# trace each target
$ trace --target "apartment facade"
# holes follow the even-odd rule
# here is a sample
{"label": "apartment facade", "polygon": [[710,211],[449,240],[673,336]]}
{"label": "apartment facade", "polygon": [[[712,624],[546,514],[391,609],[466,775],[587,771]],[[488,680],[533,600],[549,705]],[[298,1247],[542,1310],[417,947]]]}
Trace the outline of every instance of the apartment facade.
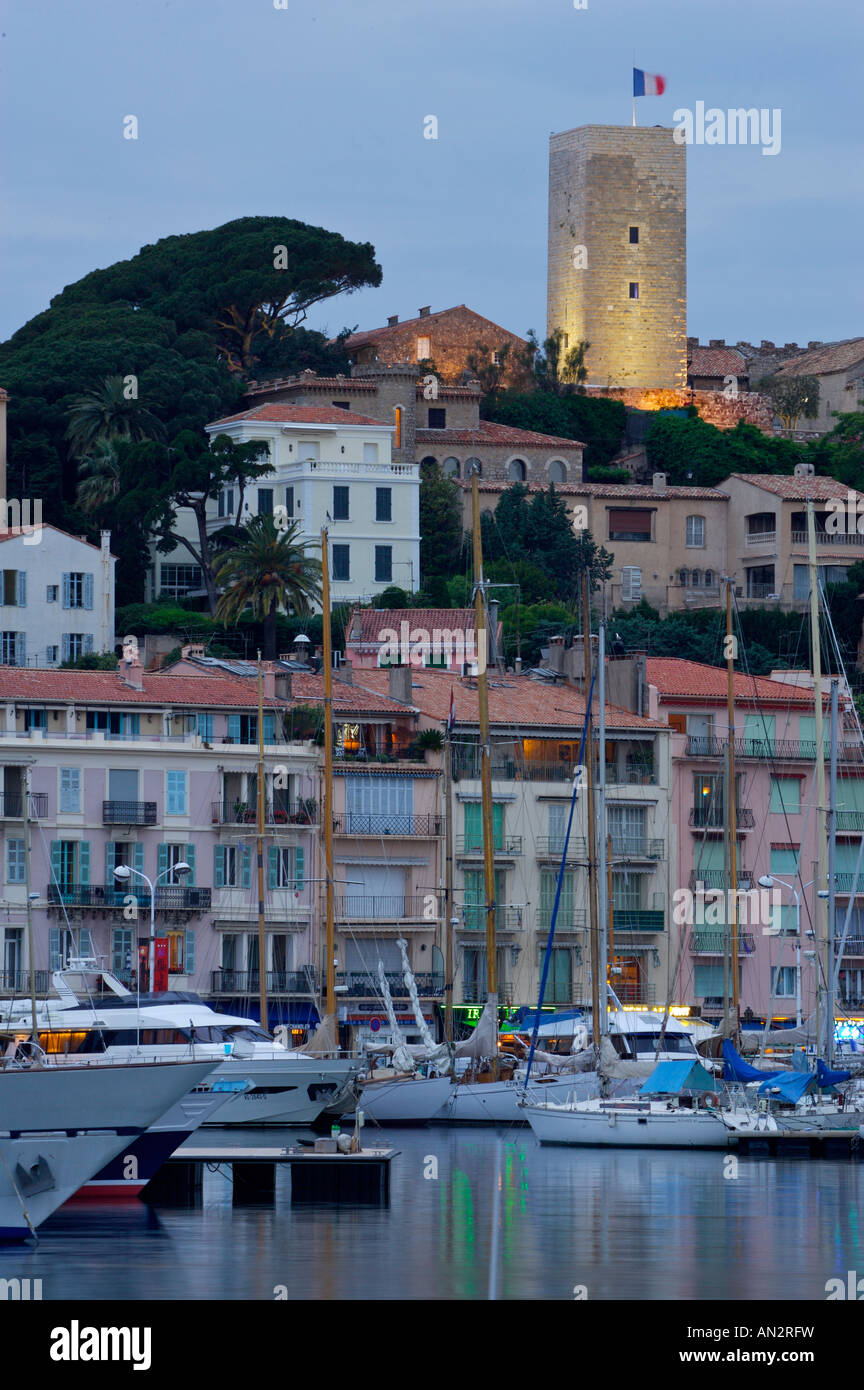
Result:
{"label": "apartment facade", "polygon": [[52,667],[92,652],[102,653],[114,650],[115,560],[110,551],[110,532],[102,532],[100,547],[48,525],[0,530],[0,665]]}

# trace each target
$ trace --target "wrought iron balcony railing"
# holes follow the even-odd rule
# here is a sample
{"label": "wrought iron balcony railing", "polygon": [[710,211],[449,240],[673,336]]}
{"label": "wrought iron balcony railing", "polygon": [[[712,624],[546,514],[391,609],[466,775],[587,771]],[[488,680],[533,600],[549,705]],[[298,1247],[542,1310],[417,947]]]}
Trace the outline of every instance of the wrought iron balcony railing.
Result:
{"label": "wrought iron balcony railing", "polygon": [[[150,911],[150,891],[138,892],[127,887],[120,891],[110,885],[62,883],[47,885],[45,895],[49,906],[85,907],[105,909],[123,909],[130,894],[134,895],[137,906],[141,911]],[[200,888],[175,885],[163,885],[156,888],[155,901],[155,911],[182,911],[197,912],[209,910],[211,905],[211,889],[207,887]]]}
{"label": "wrought iron balcony railing", "polygon": [[[496,837],[492,852],[497,856],[518,856],[522,855],[523,837],[506,835]],[[474,835],[457,837],[456,853],[460,856],[482,857],[484,852],[482,836]]]}
{"label": "wrought iron balcony railing", "polygon": [[115,801],[103,801],[103,823],[113,825],[130,825],[153,826],[157,824],[157,802],[127,801]]}
{"label": "wrought iron balcony railing", "polygon": [[665,928],[665,914],[663,910],[656,910],[638,909],[634,910],[622,909],[613,909],[613,929],[614,933],[647,932],[663,932]]}
{"label": "wrought iron balcony railing", "polygon": [[[689,879],[689,886],[692,891],[698,891],[697,885],[701,885],[709,892],[731,888],[731,879],[724,869],[710,869],[692,870]],[[753,879],[752,872],[738,866],[737,873],[737,886],[739,891],[748,891],[752,888]]]}
{"label": "wrought iron balcony railing", "polygon": [[[265,806],[265,825],[270,826],[304,825],[311,826],[318,823],[318,808],[316,800],[302,800],[286,803],[267,802]],[[237,801],[212,803],[212,823],[219,825],[255,826],[257,820],[257,808],[254,800],[247,802]]]}
{"label": "wrought iron balcony railing", "polygon": [[[0,991],[3,995],[12,996],[28,996],[30,991],[30,974],[28,970],[0,970]],[[39,994],[46,994],[50,986],[50,972],[45,970],[36,970],[34,974],[35,992]]]}
{"label": "wrought iron balcony railing", "polygon": [[[587,910],[571,908],[567,910],[559,906],[559,912],[555,927],[556,936],[560,933],[569,933],[585,930],[587,923]],[[551,928],[552,906],[538,908],[536,915],[536,929],[547,934]]]}
{"label": "wrought iron balcony railing", "polygon": [[[481,984],[477,982],[462,982],[462,1002],[466,1004],[484,1004],[488,996],[486,983]],[[508,1005],[512,1003],[513,992],[511,982],[499,980],[497,981],[498,1005]]]}
{"label": "wrought iron balcony railing", "polygon": [[[694,828],[723,831],[726,827],[725,811],[722,807],[710,806],[698,806],[691,809],[689,816],[689,825]],[[740,830],[755,828],[755,816],[753,811],[747,808],[737,808],[735,813],[736,829]]]}
{"label": "wrought iron balcony railing", "polygon": [[622,837],[613,834],[611,838],[611,848],[613,860],[629,859],[636,860],[644,859],[653,860],[662,860],[665,856],[665,842],[662,838]]}
{"label": "wrought iron balcony railing", "polygon": [[333,820],[334,833],[340,835],[377,836],[403,836],[436,837],[442,835],[443,823],[442,817],[437,815],[389,814],[358,814],[354,812],[334,815]]}
{"label": "wrought iron balcony railing", "polygon": [[[22,819],[24,814],[24,795],[19,793],[0,794],[0,818],[11,819]],[[48,798],[46,793],[30,793],[30,818],[42,819],[47,815]]]}
{"label": "wrought iron balcony railing", "polygon": [[[698,930],[688,933],[688,948],[692,954],[722,956],[731,949],[731,934],[722,930]],[[751,955],[755,949],[755,936],[751,933],[738,931],[739,951],[742,955]]]}
{"label": "wrought iron balcony railing", "polygon": [[[409,896],[397,895],[352,896],[338,899],[336,903],[336,915],[340,921],[426,921],[433,925],[438,915],[437,895]],[[431,917],[427,911],[430,905],[434,908]]]}
{"label": "wrought iron balcony railing", "polygon": [[836,811],[836,832],[855,832],[864,831],[864,811],[857,810]]}
{"label": "wrought iron balcony railing", "polygon": [[[336,986],[346,986],[340,993],[354,998],[369,999],[381,999],[381,989],[377,975],[359,972],[354,973],[336,972]],[[416,973],[414,977],[419,997],[436,997],[444,994],[444,973]],[[409,998],[409,993],[402,974],[386,973],[385,976],[393,1000]]]}
{"label": "wrought iron balcony railing", "polygon": [[[735,758],[755,758],[765,761],[786,761],[803,760],[815,763],[816,753],[816,744],[814,740],[781,740],[769,738],[748,738],[735,741]],[[718,758],[726,756],[728,740],[692,735],[688,740],[688,756],[696,758]],[[849,764],[864,764],[864,749],[859,743],[844,743],[838,745],[838,756],[841,762]],[[826,741],[824,749],[826,759],[830,756],[830,749]]]}
{"label": "wrought iron balcony railing", "polygon": [[[500,931],[511,930],[521,930],[527,923],[527,912],[520,908],[509,906],[497,906],[496,911],[496,930]],[[465,905],[462,910],[462,916],[459,922],[459,929],[474,931],[485,931],[486,925],[486,907],[475,905]]]}
{"label": "wrought iron balcony railing", "polygon": [[[287,994],[308,996],[316,993],[318,987],[316,972],[308,969],[297,971],[284,971],[272,970],[266,972],[266,986],[268,995]],[[260,989],[260,973],[256,971],[239,971],[227,969],[211,971],[211,993],[235,995],[256,994]]]}

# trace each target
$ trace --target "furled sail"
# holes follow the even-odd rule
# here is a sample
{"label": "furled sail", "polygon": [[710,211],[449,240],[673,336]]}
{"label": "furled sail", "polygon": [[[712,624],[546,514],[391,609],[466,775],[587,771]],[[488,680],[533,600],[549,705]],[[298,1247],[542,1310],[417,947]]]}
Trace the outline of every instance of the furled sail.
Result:
{"label": "furled sail", "polygon": [[493,1060],[498,1055],[498,1015],[497,998],[487,1000],[476,1026],[469,1037],[456,1045],[454,1050],[457,1057],[466,1057],[478,1060],[482,1058]]}
{"label": "furled sail", "polygon": [[[403,979],[409,994],[415,1019],[425,1051],[425,1055],[437,1068],[446,1070],[450,1063],[450,1050],[446,1044],[436,1044],[423,1015],[415,980],[409,964],[407,953],[407,942],[401,938],[397,942],[401,956],[403,968]],[[416,1056],[418,1049],[412,1049]]]}
{"label": "furled sail", "polygon": [[[401,1035],[388,983],[381,960],[378,960],[378,971],[379,981],[393,1039],[399,1039]],[[392,1053],[393,1066],[399,1071],[414,1072],[414,1060],[404,1043],[400,1042],[394,1046]]]}

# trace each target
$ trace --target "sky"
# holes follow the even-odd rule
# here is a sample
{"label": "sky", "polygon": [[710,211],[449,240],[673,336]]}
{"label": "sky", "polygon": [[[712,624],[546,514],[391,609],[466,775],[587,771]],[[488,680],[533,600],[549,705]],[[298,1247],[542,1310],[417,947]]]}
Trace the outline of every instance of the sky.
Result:
{"label": "sky", "polygon": [[[548,135],[584,124],[630,124],[633,64],[667,79],[666,94],[637,100],[638,124],[675,124],[675,110],[751,107],[781,110],[781,151],[767,157],[758,145],[691,145],[688,149],[688,333],[700,338],[807,343],[864,335],[862,132],[861,102],[864,7],[854,0],[577,0],[477,0],[22,0],[0,4],[0,177],[2,183],[0,339],[15,331],[66,285],[167,235],[209,228],[243,215],[285,215],[375,245],[383,285],[316,305],[306,324],[331,333],[462,303],[515,332],[545,331]],[[138,117],[138,140],[123,139],[124,117]],[[423,138],[434,114],[439,138]]]}

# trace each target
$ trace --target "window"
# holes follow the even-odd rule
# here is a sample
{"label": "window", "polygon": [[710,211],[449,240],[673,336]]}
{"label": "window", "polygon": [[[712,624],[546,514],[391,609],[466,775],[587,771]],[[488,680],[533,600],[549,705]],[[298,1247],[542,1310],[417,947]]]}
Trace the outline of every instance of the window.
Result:
{"label": "window", "polygon": [[705,519],[701,516],[692,515],[686,518],[686,548],[703,548],[705,543]]}
{"label": "window", "polygon": [[305,885],[305,849],[274,845],[268,847],[267,872],[268,888],[287,888],[299,892]]}
{"label": "window", "polygon": [[[21,968],[23,957],[23,929],[7,927],[4,934],[4,944],[3,967],[7,974],[13,975]],[[11,985],[7,982],[7,989]]]}
{"label": "window", "polygon": [[350,410],[350,402],[346,401],[332,401],[331,403],[333,407],[345,410]]}
{"label": "window", "polygon": [[[464,875],[464,928],[471,930],[484,930],[486,925],[486,907],[485,876],[483,870],[465,870]],[[495,901],[497,910],[503,913],[507,900],[506,871],[495,869]],[[503,915],[499,920],[499,928],[504,919]]]}
{"label": "window", "polygon": [[[466,851],[477,851],[483,849],[482,805],[478,802],[469,802],[464,805],[464,843]],[[499,852],[504,846],[504,804],[496,801],[493,805],[493,848]]]}
{"label": "window", "polygon": [[116,711],[90,711],[86,712],[86,731],[104,732],[108,738],[133,738],[140,735],[140,718],[139,714],[125,715]]}
{"label": "window", "polygon": [[629,805],[613,806],[608,806],[608,827],[614,854],[644,853],[645,845],[646,810],[643,806]]}
{"label": "window", "polygon": [[[234,743],[251,744],[256,744],[258,740],[258,720],[257,715],[228,715],[228,729],[229,741]],[[265,744],[275,743],[275,715],[271,713],[264,713],[264,721],[263,736]]]}
{"label": "window", "polygon": [[[195,882],[195,870],[196,850],[194,845],[162,842],[157,847],[157,878],[168,885],[193,887]],[[175,866],[184,862],[189,865],[191,872],[182,875],[172,872]]]}
{"label": "window", "polygon": [[769,871],[771,875],[778,875],[789,880],[794,880],[798,872],[799,847],[777,846],[772,845],[770,850]]}
{"label": "window", "polygon": [[796,814],[800,813],[800,780],[796,778],[784,778],[772,777],[770,793],[770,811],[775,813]]}
{"label": "window", "polygon": [[774,565],[750,568],[746,571],[747,579],[746,594],[748,598],[765,598],[775,594]]}
{"label": "window", "polygon": [[346,828],[348,833],[395,834],[409,834],[413,832],[414,778],[383,775],[360,775],[346,778]]}
{"label": "window", "polygon": [[59,808],[61,814],[81,812],[81,770],[78,768],[60,767],[60,785]]}
{"label": "window", "polygon": [[629,226],[629,244],[634,245],[639,243],[639,230],[638,226]]}
{"label": "window", "polygon": [[364,463],[377,463],[379,455],[378,451],[379,447],[377,442],[363,442],[363,459]]}
{"label": "window", "polygon": [[392,546],[375,546],[375,568],[374,577],[376,583],[392,583]]}
{"label": "window", "polygon": [[175,565],[163,564],[160,568],[160,594],[175,597],[184,596],[203,587],[203,579],[201,567],[196,565]]}
{"label": "window", "polygon": [[430,407],[428,411],[428,429],[446,429],[446,409],[438,407]]}
{"label": "window", "polygon": [[59,585],[48,585],[46,588],[46,602],[57,602],[59,597]]}
{"label": "window", "polygon": [[63,608],[68,609],[93,609],[93,577],[92,573],[70,572],[63,575]]}
{"label": "window", "polygon": [[295,511],[294,486],[288,486],[285,490],[285,506],[287,517],[294,517]]}
{"label": "window", "polygon": [[639,300],[639,286],[638,282],[629,282],[629,298],[632,300]]}
{"label": "window", "polygon": [[199,713],[195,715],[195,731],[204,742],[212,742],[214,737],[214,715],[207,713]]}
{"label": "window", "polygon": [[52,882],[56,881],[61,891],[68,893],[79,885],[90,885],[90,844],[86,841],[52,841],[51,846],[51,862]]}
{"label": "window", "polygon": [[416,341],[416,347],[417,361],[424,361],[430,358],[431,354],[431,343],[429,337],[418,337]]}
{"label": "window", "polygon": [[111,934],[111,969],[114,974],[121,977],[129,977],[134,969],[133,944],[133,931],[128,928],[113,928]]}
{"label": "window", "polygon": [[704,583],[706,588],[713,587],[715,582],[713,573],[710,569],[705,571]]}
{"label": "window", "polygon": [[72,661],[93,651],[93,638],[91,634],[71,633],[63,633],[61,637],[61,653],[63,661]]}
{"label": "window", "polygon": [[350,577],[350,547],[346,545],[340,545],[334,544],[332,548],[332,576],[334,581],[348,581]]}
{"label": "window", "polygon": [[320,454],[319,442],[315,441],[308,441],[298,444],[298,453],[301,461],[318,461]]}
{"label": "window", "polygon": [[397,450],[401,449],[402,445],[402,433],[403,407],[397,405],[394,408],[394,432],[393,447]]}
{"label": "window", "polygon": [[217,512],[219,518],[233,518],[234,512],[234,487],[227,487],[220,490],[217,502]]}
{"label": "window", "polygon": [[552,484],[564,484],[567,480],[567,471],[566,466],[561,460],[552,460],[549,465],[549,479]]}
{"label": "window", "polygon": [[134,875],[123,884],[113,876],[115,869],[125,865],[141,874],[144,870],[144,845],[139,842],[116,842],[108,841],[105,845],[105,885],[124,895],[127,893],[138,894],[142,891],[143,880]]}
{"label": "window", "polygon": [[251,884],[251,852],[248,846],[216,845],[214,849],[214,888],[230,887],[248,888]]}
{"label": "window", "polygon": [[20,570],[2,570],[2,590],[3,596],[2,601],[4,606],[26,606],[26,573]]}
{"label": "window", "polygon": [[166,774],[166,796],[165,815],[187,815],[187,795],[186,772],[169,770]]}
{"label": "window", "polygon": [[525,480],[527,473],[526,465],[524,461],[520,459],[513,459],[508,465],[508,475],[511,481],[521,482]]}
{"label": "window", "polygon": [[349,514],[349,497],[350,491],[347,486],[333,486],[333,519],[336,521],[345,521],[350,519]]}
{"label": "window", "polygon": [[171,931],[167,932],[169,959],[168,963],[169,973],[192,975],[195,970],[195,934],[194,929],[188,929],[184,931]]}
{"label": "window", "polygon": [[257,488],[257,515],[272,515],[274,504],[274,492],[273,488]]}
{"label": "window", "polygon": [[24,722],[24,728],[27,732],[31,729],[46,729],[46,711],[43,709],[27,707],[23,712]]}
{"label": "window", "polygon": [[25,840],[16,838],[11,838],[6,840],[7,856],[7,883],[24,883],[26,879],[25,858]]}
{"label": "window", "polygon": [[[537,920],[537,928],[546,931],[550,930],[557,886],[558,871],[544,868],[541,872],[540,889],[540,903]],[[569,870],[563,874],[558,915],[556,921],[556,930],[572,930],[576,924],[575,909],[575,874]]]}
{"label": "window", "polygon": [[691,573],[691,585],[694,587],[701,587],[701,571],[695,567]]}
{"label": "window", "polygon": [[653,512],[648,508],[643,510],[610,508],[608,513],[609,539],[613,541],[626,541],[651,542]]}
{"label": "window", "polygon": [[392,519],[392,489],[388,487],[376,488],[376,521],[381,522],[390,522]]}
{"label": "window", "polygon": [[613,883],[612,890],[614,910],[626,913],[640,911],[642,907],[642,875],[613,872],[612,879]]}
{"label": "window", "polygon": [[460,477],[460,467],[459,460],[454,457],[448,457],[443,461],[442,468],[442,472],[444,476],[453,477]]}
{"label": "window", "polygon": [[24,632],[2,631],[0,635],[0,664],[12,666],[26,666],[26,640]]}
{"label": "window", "polygon": [[796,972],[794,966],[781,966],[772,968],[772,983],[771,994],[776,997],[794,997],[796,993]]}
{"label": "window", "polygon": [[547,980],[547,998],[550,1003],[563,1004],[570,1003],[572,999],[572,953],[570,949],[553,947],[550,957],[550,967]]}
{"label": "window", "polygon": [[639,602],[641,598],[641,568],[633,566],[623,566],[622,570],[621,595],[622,602]]}

